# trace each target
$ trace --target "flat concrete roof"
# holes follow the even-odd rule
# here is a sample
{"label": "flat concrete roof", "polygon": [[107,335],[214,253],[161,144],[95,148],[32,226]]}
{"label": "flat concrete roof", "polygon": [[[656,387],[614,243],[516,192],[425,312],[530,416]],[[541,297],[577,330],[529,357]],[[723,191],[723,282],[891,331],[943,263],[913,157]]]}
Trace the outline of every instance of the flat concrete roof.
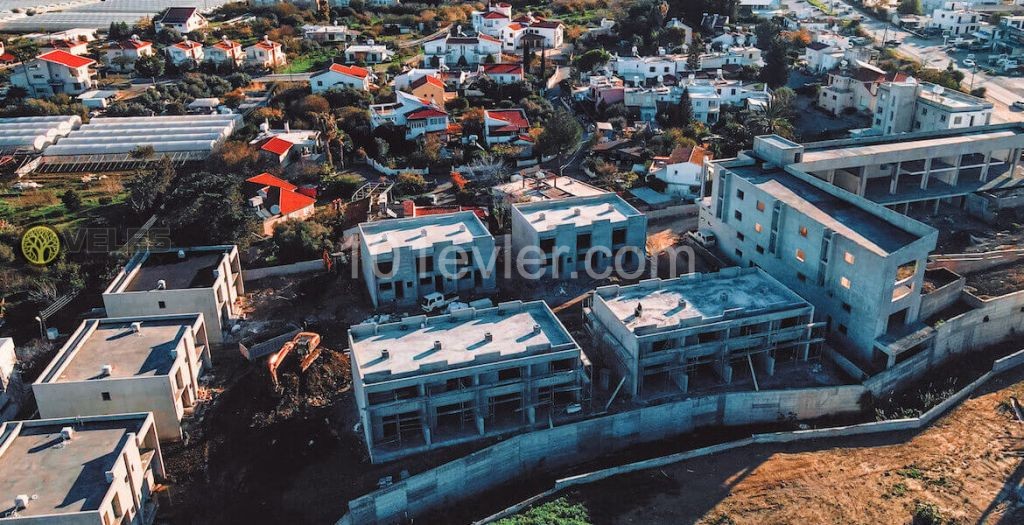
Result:
{"label": "flat concrete roof", "polygon": [[[634,331],[639,327],[675,327],[688,320],[719,321],[726,311],[732,311],[728,319],[734,319],[758,315],[771,310],[799,308],[810,306],[807,302],[757,268],[730,268],[716,273],[702,274],[691,274],[668,280],[657,279],[625,287],[613,286],[598,289],[597,295],[626,327]],[[637,305],[643,306],[641,316],[636,316]]]}
{"label": "flat concrete roof", "polygon": [[[365,383],[370,383],[547,353],[576,347],[575,342],[543,301],[523,302],[500,303],[497,307],[477,310],[471,308],[446,315],[431,317],[420,316],[409,318],[397,323],[356,325],[351,328],[352,352]],[[388,359],[382,359],[382,350],[388,350]],[[488,343],[485,336],[489,332],[493,339]],[[440,350],[435,350],[435,341],[440,342]]]}
{"label": "flat concrete roof", "polygon": [[441,242],[450,241],[453,245],[468,244],[478,237],[486,236],[490,237],[490,233],[476,215],[471,210],[455,213],[363,223],[359,225],[362,242],[372,255],[388,253],[397,248],[408,246],[414,251],[423,250]]}
{"label": "flat concrete roof", "polygon": [[[156,290],[158,281],[162,280],[166,281],[166,290],[202,288],[211,287],[215,281],[214,271],[232,247],[224,247],[224,250],[184,250],[184,258],[179,257],[178,251],[160,252],[152,252],[142,255],[136,263],[138,270],[121,291],[128,292]],[[131,261],[125,272],[133,271]]]}
{"label": "flat concrete roof", "polygon": [[[15,496],[26,495],[32,498],[27,508],[18,511],[18,516],[25,517],[53,514],[66,514],[97,510],[111,487],[104,474],[113,467],[128,439],[128,434],[140,432],[145,419],[141,418],[93,420],[75,424],[64,422],[52,424],[25,422],[20,432],[15,432],[16,422],[9,422],[0,438],[0,446],[10,443],[0,457],[0,518],[10,517]],[[70,426],[75,429],[74,439],[64,442],[59,434],[64,426]]]}
{"label": "flat concrete roof", "polygon": [[536,201],[560,199],[577,196],[586,196],[601,195],[608,192],[584,182],[567,176],[557,176],[546,178],[524,178],[520,180],[499,185],[492,187],[492,191],[499,194],[504,194]]}
{"label": "flat concrete roof", "polygon": [[921,238],[866,211],[852,203],[834,196],[778,168],[764,169],[762,165],[728,167],[723,165],[725,169],[747,180],[770,195],[840,235],[877,254],[884,256],[894,252]]}
{"label": "flat concrete roof", "polygon": [[[189,318],[173,317],[169,319],[152,318],[138,321],[141,325],[138,333],[133,332],[131,325],[134,320],[128,319],[114,321],[104,320],[87,320],[79,338],[71,340],[61,351],[55,359],[62,361],[41,378],[44,382],[71,382],[145,376],[156,376],[168,374],[176,358],[172,353],[195,322],[195,317]],[[112,365],[113,371],[109,376],[102,374],[101,369],[107,364]]]}
{"label": "flat concrete roof", "polygon": [[862,164],[870,163],[874,156],[892,153],[905,153],[917,150],[934,148],[940,156],[953,153],[944,153],[943,149],[968,143],[1010,138],[1020,136],[1023,130],[1019,127],[1007,129],[1005,125],[999,125],[1000,129],[991,129],[987,127],[961,129],[958,133],[942,132],[940,136],[928,136],[932,134],[904,134],[835,141],[827,141],[805,144],[801,164],[824,162],[830,163],[827,167],[834,167],[830,164],[851,159],[863,159]]}
{"label": "flat concrete roof", "polygon": [[588,226],[598,221],[607,220],[614,224],[626,222],[628,218],[642,214],[615,193],[606,193],[601,195],[582,197],[574,197],[557,200],[518,204],[514,205],[534,230],[539,232],[550,231],[563,224],[568,224],[578,227]]}

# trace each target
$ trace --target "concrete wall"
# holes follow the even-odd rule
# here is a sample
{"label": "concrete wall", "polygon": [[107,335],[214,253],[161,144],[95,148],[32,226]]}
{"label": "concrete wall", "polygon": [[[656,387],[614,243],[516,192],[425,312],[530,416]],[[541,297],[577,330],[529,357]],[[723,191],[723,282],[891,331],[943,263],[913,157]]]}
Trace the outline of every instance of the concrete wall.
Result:
{"label": "concrete wall", "polygon": [[806,419],[832,414],[858,411],[864,387],[852,385],[832,387],[782,391],[725,393],[630,411],[545,430],[520,435],[351,501],[348,512],[338,524],[373,524],[396,523],[408,517],[417,516],[443,505],[450,505],[539,470],[549,470],[585,461],[634,445],[672,437],[701,427],[715,425],[737,425],[772,422],[790,413]]}
{"label": "concrete wall", "polygon": [[961,298],[975,309],[943,322],[935,327],[937,332],[935,351],[937,355],[942,356],[978,349],[1024,333],[1024,290],[986,300],[980,299],[969,293],[964,293]]}
{"label": "concrete wall", "polygon": [[934,255],[930,257],[929,268],[945,268],[960,274],[967,274],[984,270],[998,266],[1024,260],[1024,247],[1014,249],[998,250],[979,253]]}
{"label": "concrete wall", "polygon": [[300,273],[315,272],[324,270],[324,261],[318,258],[313,260],[297,262],[291,264],[268,267],[243,270],[242,275],[244,280],[249,281],[274,276],[291,275]]}
{"label": "concrete wall", "polygon": [[922,297],[919,318],[923,320],[927,320],[948,306],[954,303],[961,296],[966,279],[963,277],[960,278],[935,289],[931,293],[923,294]]}

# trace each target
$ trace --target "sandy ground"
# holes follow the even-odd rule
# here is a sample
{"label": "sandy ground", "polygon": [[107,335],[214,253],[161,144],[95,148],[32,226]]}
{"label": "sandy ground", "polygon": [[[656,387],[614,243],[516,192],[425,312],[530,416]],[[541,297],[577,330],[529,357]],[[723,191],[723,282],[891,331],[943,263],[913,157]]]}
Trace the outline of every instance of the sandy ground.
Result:
{"label": "sandy ground", "polygon": [[661,523],[743,524],[836,523],[849,524],[910,523],[918,503],[933,505],[949,523],[1024,524],[1024,512],[1018,490],[1024,471],[1020,458],[1024,443],[1024,425],[1015,421],[1007,404],[1011,396],[1024,396],[1024,371],[989,382],[978,393],[932,427],[916,435],[846,439],[807,443],[752,447],[608,480],[570,492],[570,500],[584,502],[596,524],[642,524]]}

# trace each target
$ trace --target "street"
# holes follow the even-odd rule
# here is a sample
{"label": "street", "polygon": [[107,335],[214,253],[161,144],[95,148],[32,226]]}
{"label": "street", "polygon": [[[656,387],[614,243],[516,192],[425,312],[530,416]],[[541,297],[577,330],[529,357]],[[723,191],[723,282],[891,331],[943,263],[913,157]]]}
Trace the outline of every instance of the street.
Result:
{"label": "street", "polygon": [[[880,21],[870,16],[868,12],[853,6],[862,16],[861,25],[875,41],[881,43],[887,40],[899,40],[898,52],[920,62],[923,67],[945,69],[952,59],[955,68],[964,72],[965,76],[963,85],[968,88],[986,87],[985,98],[994,104],[992,123],[1019,121],[1024,120],[1024,116],[1021,112],[1010,107],[1015,101],[1024,100],[1024,78],[995,75],[991,75],[979,69],[975,72],[964,66],[962,61],[971,52],[957,49],[947,52],[943,45],[942,38],[922,38],[900,29],[892,24]],[[978,57],[979,64],[986,64],[987,53],[974,52]]]}

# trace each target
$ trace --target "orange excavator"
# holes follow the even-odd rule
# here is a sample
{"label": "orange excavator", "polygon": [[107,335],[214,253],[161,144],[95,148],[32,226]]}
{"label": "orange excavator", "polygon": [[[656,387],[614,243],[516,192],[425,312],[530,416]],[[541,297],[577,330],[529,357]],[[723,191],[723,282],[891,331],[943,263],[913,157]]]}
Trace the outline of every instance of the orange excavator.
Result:
{"label": "orange excavator", "polygon": [[299,361],[299,369],[304,373],[320,354],[320,348],[321,336],[314,332],[298,332],[292,340],[285,343],[278,352],[270,355],[267,363],[272,382],[275,390],[280,388],[277,371],[279,367],[283,364],[290,354],[295,353]]}

